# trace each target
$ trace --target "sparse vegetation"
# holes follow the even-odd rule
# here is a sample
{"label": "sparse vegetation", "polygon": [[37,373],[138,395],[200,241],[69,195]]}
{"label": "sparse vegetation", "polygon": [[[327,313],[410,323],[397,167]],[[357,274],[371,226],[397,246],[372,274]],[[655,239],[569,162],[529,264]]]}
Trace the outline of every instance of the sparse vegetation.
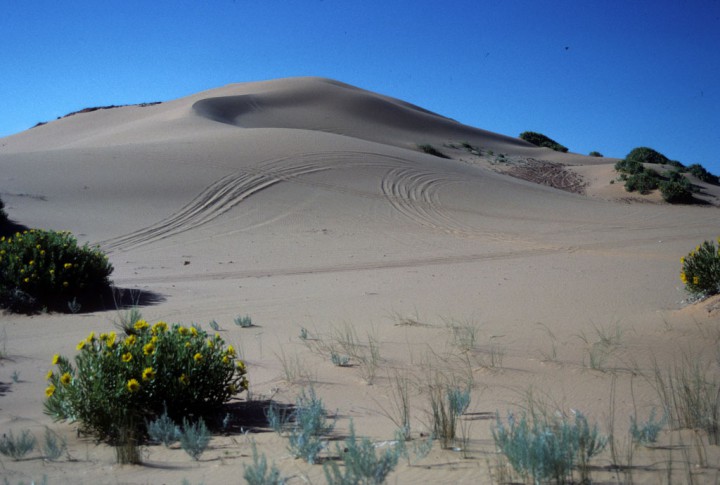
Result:
{"label": "sparse vegetation", "polygon": [[436,149],[433,145],[429,144],[420,144],[422,145],[418,145],[418,148],[425,153],[431,155],[442,158],[450,158],[445,154]]}
{"label": "sparse vegetation", "polygon": [[246,316],[238,316],[234,319],[234,323],[238,326],[242,328],[249,328],[254,326],[252,320],[249,316],[245,315]]}
{"label": "sparse vegetation", "polygon": [[19,437],[15,437],[11,429],[7,434],[3,434],[0,438],[0,453],[11,458],[16,461],[22,459],[34,449],[36,444],[36,440],[29,430],[23,430]]}
{"label": "sparse vegetation", "polygon": [[38,230],[31,230],[8,237],[0,237],[0,306],[10,311],[26,313],[37,311],[43,308],[55,311],[68,311],[68,302],[90,306],[98,304],[101,298],[110,291],[109,277],[113,269],[106,256],[98,250],[87,245],[79,246],[76,240],[70,233]]}
{"label": "sparse vegetation", "polygon": [[147,423],[147,433],[151,442],[160,443],[167,447],[176,442],[180,439],[181,431],[179,427],[175,423],[167,414],[167,409],[165,409],[159,417]]}
{"label": "sparse vegetation", "polygon": [[519,135],[519,139],[520,138],[536,146],[549,148],[556,151],[563,152],[567,152],[568,148],[562,145],[554,140],[550,138],[545,135],[535,132],[529,131],[525,131]]}
{"label": "sparse vegetation", "polygon": [[650,193],[659,188],[662,196],[666,202],[674,204],[688,204],[694,201],[692,184],[677,170],[666,172],[662,175],[653,169],[646,168],[643,164],[666,164],[683,167],[679,162],[672,163],[663,155],[647,147],[641,147],[632,150],[625,159],[616,163],[615,168],[620,174],[620,180],[624,181],[626,190],[630,192],[636,191],[644,195]]}
{"label": "sparse vegetation", "polygon": [[687,167],[687,171],[695,176],[702,181],[710,184],[719,185],[720,181],[718,176],[711,173],[700,164],[692,164]]}
{"label": "sparse vegetation", "polygon": [[596,151],[591,151],[589,154],[589,156],[596,157],[603,157],[603,156],[600,152]]}
{"label": "sparse vegetation", "polygon": [[631,416],[630,434],[632,435],[633,441],[645,445],[656,443],[659,433],[665,425],[666,421],[666,416],[663,416],[660,420],[656,420],[656,409],[653,408],[648,418],[645,422],[638,423],[636,416]]}
{"label": "sparse vegetation", "polygon": [[67,453],[67,445],[66,440],[55,433],[48,428],[46,428],[44,437],[43,450],[44,457],[50,461],[54,461],[60,458],[65,453]]}
{"label": "sparse vegetation", "polygon": [[251,465],[243,464],[244,469],[243,476],[249,485],[284,485],[285,479],[281,477],[280,473],[274,463],[268,470],[267,460],[264,454],[260,455],[257,450],[257,445],[253,440],[252,445],[252,452],[253,462]]}
{"label": "sparse vegetation", "polygon": [[187,418],[183,418],[183,424],[179,436],[179,440],[182,448],[193,460],[197,461],[210,443],[211,435],[202,418],[198,419],[195,423],[191,423]]}

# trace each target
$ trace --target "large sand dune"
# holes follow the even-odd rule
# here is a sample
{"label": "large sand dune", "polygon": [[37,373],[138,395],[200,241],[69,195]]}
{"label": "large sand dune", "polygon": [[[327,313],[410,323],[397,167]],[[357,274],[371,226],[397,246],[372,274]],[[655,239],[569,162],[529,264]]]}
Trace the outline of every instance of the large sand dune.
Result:
{"label": "large sand dune", "polygon": [[[619,426],[636,405],[645,416],[656,399],[648,383],[626,371],[634,365],[647,369],[653,356],[669,363],[679,350],[690,348],[695,355],[712,355],[715,343],[706,338],[718,324],[717,315],[698,307],[684,308],[678,259],[701,241],[718,235],[717,207],[629,203],[620,185],[610,186],[613,161],[537,148],[521,140],[467,126],[408,103],[326,79],[300,78],[232,85],[149,107],[129,106],[76,114],[0,140],[0,194],[12,219],[27,226],[70,230],[82,240],[99,245],[111,256],[117,286],[153,293],[165,301],[141,309],[146,318],[191,323],[218,320],[224,338],[242,350],[249,364],[252,392],[291,402],[301,385],[288,382],[279,354],[312,381],[330,409],[339,409],[341,431],[352,416],[359,433],[381,440],[392,438],[392,423],[380,412],[389,400],[389,370],[424,375],[419,365],[426,355],[460,355],[452,341],[452,324],[477,326],[470,368],[475,383],[472,408],[478,417],[518,405],[531,385],[567,410],[578,407],[601,422],[608,413],[612,369],[617,371]],[[1,316],[9,357],[0,368],[0,428],[41,430],[52,422],[42,414],[43,379],[53,352],[73,355],[75,343],[89,332],[111,329],[114,312],[75,315]],[[14,481],[48,474],[51,483],[178,483],[185,477],[207,483],[236,481],[250,450],[241,438],[219,436],[198,466],[190,466],[182,451],[151,448],[147,460],[158,467],[115,467],[110,449],[73,436],[71,425],[51,425],[68,436],[75,461],[45,466],[40,460],[6,463],[2,473]],[[426,459],[431,468],[402,466],[392,480],[401,483],[482,483],[488,480],[487,458],[494,463],[490,419],[473,421],[469,458],[437,449]],[[324,340],[344,325],[380,336],[383,362],[373,385],[366,384],[358,368],[338,368],[298,339],[301,327]],[[259,445],[298,484],[305,475],[320,483],[322,470],[291,459],[277,435],[256,434]],[[587,369],[589,347],[600,330],[619,330],[622,340],[605,361],[605,372]],[[515,167],[553,167],[546,185],[508,175]],[[412,397],[416,433],[425,430],[427,401],[421,384]],[[582,177],[584,194],[558,189],[568,177]],[[237,314],[249,314],[258,326],[242,330],[231,322]],[[417,148],[429,143],[451,158],[438,158]],[[639,479],[651,484],[658,474],[646,472]],[[703,186],[709,201],[717,194],[715,187]],[[10,384],[13,370],[21,372],[21,382]]]}

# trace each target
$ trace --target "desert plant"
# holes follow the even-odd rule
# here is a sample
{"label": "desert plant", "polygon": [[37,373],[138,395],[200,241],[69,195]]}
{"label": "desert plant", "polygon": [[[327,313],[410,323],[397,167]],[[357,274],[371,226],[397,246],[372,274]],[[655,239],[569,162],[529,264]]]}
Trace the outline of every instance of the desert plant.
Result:
{"label": "desert plant", "polygon": [[238,316],[234,319],[234,323],[242,328],[249,328],[254,326],[252,320],[249,316],[245,315],[246,316]]}
{"label": "desert plant", "polygon": [[349,357],[345,355],[341,355],[335,352],[331,352],[331,362],[336,366],[343,367],[347,367],[351,364],[350,363]]}
{"label": "desert plant", "polygon": [[180,429],[171,418],[167,415],[167,409],[165,409],[159,417],[146,423],[148,437],[152,442],[161,443],[166,447],[168,447],[179,440],[181,433]]}
{"label": "desert plant", "polygon": [[204,420],[201,417],[197,422],[193,423],[189,422],[187,418],[183,418],[183,424],[179,436],[179,440],[182,448],[193,460],[197,461],[210,443],[211,435],[205,424]]}
{"label": "desert plant", "polygon": [[644,172],[645,170],[644,166],[640,161],[624,159],[617,162],[614,166],[615,170],[618,172],[626,174],[636,174]]}
{"label": "desert plant", "polygon": [[636,191],[644,195],[658,188],[660,180],[659,176],[653,171],[646,170],[642,172],[628,176],[625,181],[625,187],[628,192],[632,192]]}
{"label": "desert plant", "polygon": [[328,414],[321,399],[317,397],[314,390],[311,386],[308,391],[303,389],[296,399],[296,405],[290,416],[289,451],[297,458],[301,458],[313,465],[319,453],[325,448],[326,444],[322,437],[332,432],[336,423],[328,421]]}
{"label": "desert plant", "polygon": [[67,452],[67,445],[66,440],[55,433],[48,428],[46,428],[44,437],[43,450],[44,457],[49,460],[54,461]]}
{"label": "desert plant", "polygon": [[440,378],[436,378],[431,384],[429,390],[429,394],[433,435],[442,442],[443,448],[449,448],[454,445],[457,435],[457,424],[460,417],[467,409],[470,403],[470,388],[469,386],[464,389],[443,383]]}
{"label": "desert plant", "polygon": [[562,145],[554,140],[550,138],[545,135],[535,132],[529,131],[525,131],[519,135],[520,138],[536,146],[549,148],[556,151],[563,152],[567,152],[568,148]]}
{"label": "desert plant", "polygon": [[720,184],[718,176],[711,173],[700,164],[692,164],[687,167],[687,171],[694,175],[702,181],[712,184],[716,185]]}
{"label": "desert plant", "polygon": [[653,408],[647,420],[643,423],[638,423],[637,419],[634,415],[630,417],[631,422],[630,429],[630,433],[634,442],[646,445],[651,444],[656,442],[659,433],[665,425],[666,421],[666,416],[664,416],[659,420],[656,421],[656,409]]}
{"label": "desert plant", "polygon": [[706,240],[698,246],[686,256],[681,259],[682,269],[680,275],[681,280],[685,286],[685,288],[693,297],[701,297],[708,296],[720,293],[720,238],[718,238],[719,247],[716,247],[714,242]]}
{"label": "desert plant", "polygon": [[268,470],[267,460],[264,454],[259,455],[256,443],[252,440],[252,449],[253,463],[249,465],[244,464],[244,471],[243,476],[249,485],[284,485],[285,479],[281,477],[280,472],[274,464]]}
{"label": "desert plant", "polygon": [[106,256],[98,249],[92,248],[87,245],[79,246],[76,239],[69,232],[61,232],[38,230],[30,230],[8,237],[0,237],[0,306],[12,311],[31,312],[43,308],[59,311],[68,311],[67,303],[73,301],[77,304],[89,305],[96,304],[103,295],[109,291],[110,285],[109,277],[113,269]]}
{"label": "desert plant", "polygon": [[669,180],[660,182],[659,185],[660,191],[663,198],[666,202],[673,204],[689,204],[693,202],[692,188],[689,182],[683,176],[682,180]]}
{"label": "desert plant", "polygon": [[625,158],[626,161],[632,161],[641,163],[658,164],[669,164],[670,160],[662,154],[651,148],[645,147],[637,147],[630,151]]}
{"label": "desert plant", "polygon": [[596,157],[603,157],[603,156],[600,152],[596,151],[591,151],[589,154],[589,156]]}
{"label": "desert plant", "polygon": [[507,458],[514,470],[525,479],[531,477],[536,484],[552,478],[557,483],[567,483],[575,463],[579,463],[583,480],[589,480],[589,461],[604,449],[607,442],[605,438],[599,435],[596,424],[591,427],[583,414],[576,412],[574,422],[564,416],[560,417],[543,414],[530,414],[523,413],[518,417],[509,412],[506,425],[497,417],[493,435],[496,446]]}
{"label": "desert plant", "polygon": [[430,144],[420,144],[422,145],[418,145],[418,148],[425,153],[428,154],[438,157],[443,158],[449,158],[448,156],[438,150]]}
{"label": "desert plant", "polygon": [[379,485],[385,483],[388,476],[398,464],[399,459],[404,453],[403,441],[399,441],[393,446],[382,452],[378,455],[374,444],[367,438],[357,439],[353,423],[351,420],[350,425],[350,434],[344,441],[344,447],[336,446],[337,452],[343,463],[342,471],[336,461],[332,460],[325,463],[323,467],[327,482],[332,485]]}
{"label": "desert plant", "polygon": [[393,376],[388,376],[392,386],[390,392],[391,406],[389,410],[376,400],[376,402],[381,409],[383,414],[393,422],[399,430],[404,440],[408,441],[411,437],[410,406],[409,391],[409,379],[397,373]]}
{"label": "desert plant", "polygon": [[687,355],[682,356],[681,360],[665,370],[661,369],[656,362],[654,366],[652,382],[664,408],[664,412],[672,426],[679,428],[699,429],[705,431],[711,444],[720,444],[720,378],[698,359]]}
{"label": "desert plant", "polygon": [[172,403],[171,417],[180,418],[191,414],[200,417],[216,412],[222,404],[238,393],[248,388],[244,361],[236,360],[234,347],[225,345],[220,336],[209,337],[204,331],[178,325],[169,326],[164,322],[158,322],[151,326],[144,320],[138,320],[132,329],[133,333],[122,338],[112,332],[95,337],[94,332],[78,343],[74,367],[66,357],[54,355],[52,363],[58,367],[48,373],[48,385],[46,389],[45,412],[57,420],[79,421],[81,431],[91,433],[112,443],[120,443],[124,437],[137,441],[144,436],[146,420],[159,416],[165,410],[165,403]]}
{"label": "desert plant", "polygon": [[0,437],[0,453],[17,461],[23,458],[35,448],[36,440],[29,430],[23,430],[19,437],[15,437],[12,430]]}

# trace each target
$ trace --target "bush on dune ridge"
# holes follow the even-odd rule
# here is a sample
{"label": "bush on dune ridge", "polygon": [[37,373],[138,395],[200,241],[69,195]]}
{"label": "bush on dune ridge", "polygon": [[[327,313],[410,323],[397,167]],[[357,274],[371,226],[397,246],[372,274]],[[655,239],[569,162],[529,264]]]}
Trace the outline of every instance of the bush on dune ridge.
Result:
{"label": "bush on dune ridge", "polygon": [[564,146],[552,139],[542,134],[535,132],[529,131],[525,131],[519,135],[519,139],[520,138],[536,146],[549,148],[556,151],[563,152],[567,152],[568,148]]}

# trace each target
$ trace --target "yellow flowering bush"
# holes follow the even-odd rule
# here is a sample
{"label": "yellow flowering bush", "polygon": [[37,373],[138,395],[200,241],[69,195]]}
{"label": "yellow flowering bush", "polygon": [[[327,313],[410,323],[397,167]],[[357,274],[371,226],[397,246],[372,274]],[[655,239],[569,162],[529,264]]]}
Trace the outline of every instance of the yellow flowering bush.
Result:
{"label": "yellow flowering bush", "polygon": [[79,246],[76,239],[69,233],[39,230],[30,230],[7,237],[0,238],[0,306],[12,311],[21,312],[32,312],[45,308],[56,311],[68,311],[68,303],[90,306],[97,303],[101,296],[110,289],[109,277],[113,269],[106,256],[98,250],[87,245]]}
{"label": "yellow flowering bush", "polygon": [[696,297],[708,296],[720,293],[720,238],[718,238],[719,247],[716,247],[714,241],[705,241],[699,245],[685,257],[681,259],[682,268],[680,278],[687,291]]}
{"label": "yellow flowering bush", "polygon": [[120,427],[132,427],[137,438],[145,434],[145,421],[161,415],[167,406],[167,413],[177,421],[190,414],[200,417],[216,413],[219,407],[248,386],[245,363],[237,359],[235,349],[226,345],[219,336],[210,336],[203,330],[158,322],[151,326],[141,319],[130,330],[134,333],[121,337],[114,332],[104,333],[97,336],[93,333],[78,343],[74,366],[67,357],[56,354],[51,361],[55,367],[49,372],[44,404],[46,414],[57,420],[68,420],[80,423],[81,430],[116,443],[126,434]]}

